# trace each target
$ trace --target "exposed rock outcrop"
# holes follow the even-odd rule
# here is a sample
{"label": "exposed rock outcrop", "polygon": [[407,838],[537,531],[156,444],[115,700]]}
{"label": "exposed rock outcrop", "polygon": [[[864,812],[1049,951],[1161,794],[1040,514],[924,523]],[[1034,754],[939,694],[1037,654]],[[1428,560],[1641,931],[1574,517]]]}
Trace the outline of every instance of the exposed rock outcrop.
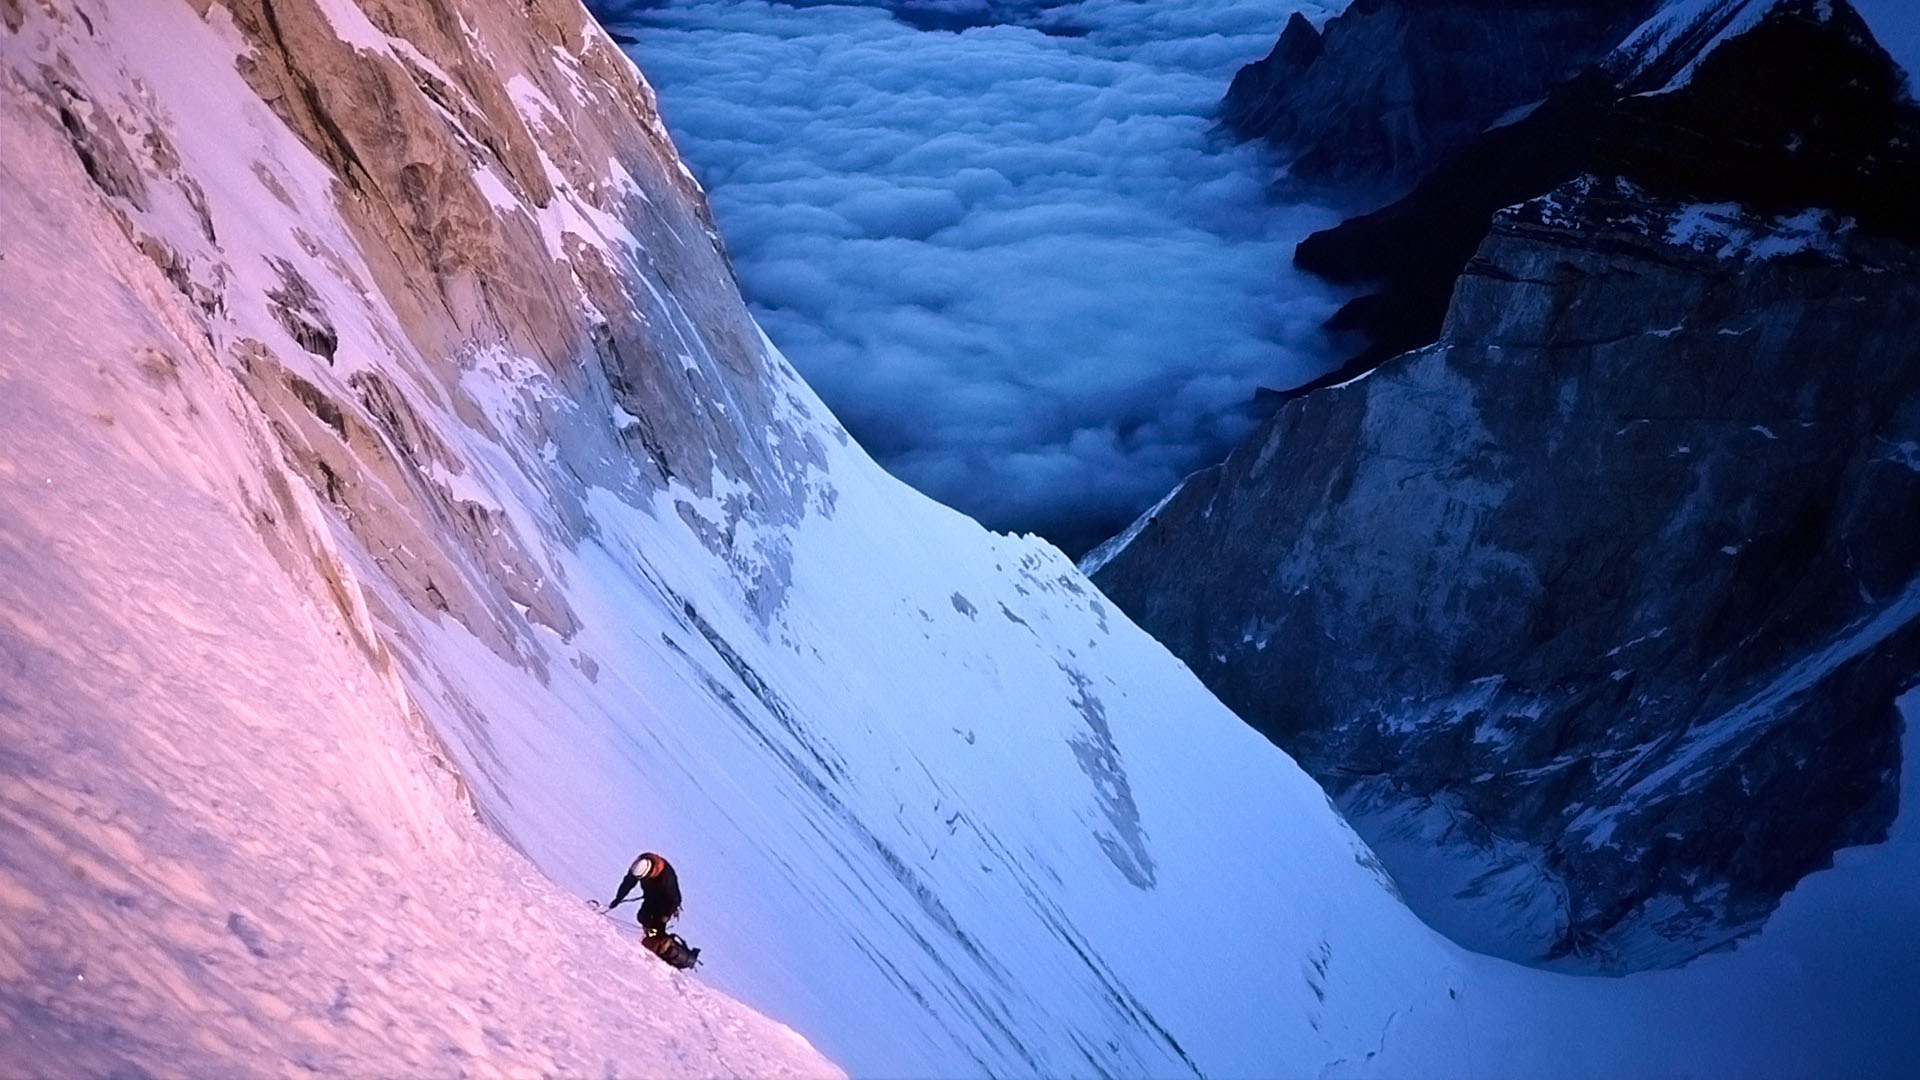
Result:
{"label": "exposed rock outcrop", "polygon": [[[229,21],[244,45],[234,62],[245,82],[325,168],[345,239],[304,231],[293,251],[268,257],[270,280],[257,290],[215,228],[197,179],[167,144],[172,119],[153,102],[96,90],[103,76],[57,46],[22,69],[32,91],[60,116],[75,151],[152,260],[211,317],[264,307],[284,334],[222,341],[300,472],[336,508],[407,607],[448,613],[499,654],[538,669],[534,625],[569,636],[578,621],[531,551],[546,542],[575,543],[592,529],[588,515],[555,484],[564,522],[556,536],[533,536],[465,492],[468,464],[448,455],[415,405],[422,398],[467,422],[487,424],[468,373],[528,358],[566,393],[531,410],[513,439],[535,473],[554,467],[641,500],[675,477],[704,495],[717,477],[751,478],[758,495],[738,514],[789,522],[799,513],[807,437],[791,431],[790,451],[776,456],[756,433],[783,428],[760,337],[737,293],[702,196],[672,151],[648,87],[571,0],[541,0],[500,12],[439,2],[336,5],[238,0],[207,15]],[[374,357],[333,324],[372,296],[392,309],[401,340],[383,325],[381,346],[402,356],[410,387],[367,367]],[[600,444],[562,433],[580,403],[605,403],[627,419]],[[288,163],[262,155],[247,167],[262,196],[290,205]],[[201,224],[184,236],[167,223],[185,215]],[[777,570],[767,578],[768,604],[778,592]]]}
{"label": "exposed rock outcrop", "polygon": [[[1458,277],[1430,275],[1446,316],[1435,344],[1289,401],[1221,466],[1199,473],[1091,564],[1106,592],[1331,789],[1431,920],[1470,944],[1518,959],[1614,972],[1680,962],[1753,929],[1796,881],[1842,846],[1876,840],[1893,814],[1899,725],[1891,700],[1920,670],[1920,261],[1914,245],[1915,115],[1893,69],[1846,7],[1787,2],[1677,59],[1672,52],[1554,95],[1547,105],[1439,174],[1458,205],[1540,195],[1475,223],[1473,256]],[[1389,261],[1435,221],[1430,179],[1356,252]],[[1512,173],[1550,184],[1544,195],[1506,184]]]}
{"label": "exposed rock outcrop", "polygon": [[1289,161],[1289,176],[1309,183],[1399,189],[1509,111],[1528,105],[1610,50],[1654,5],[1655,0],[1357,0],[1318,30],[1298,11],[1291,16],[1270,55],[1239,70],[1222,104],[1222,123],[1239,138],[1264,140]]}
{"label": "exposed rock outcrop", "polygon": [[[1752,929],[1784,891],[1843,845],[1873,841],[1891,818],[1898,727],[1891,701],[1920,665],[1920,265],[1913,251],[1818,215],[1760,220],[1730,206],[1660,204],[1633,190],[1585,180],[1504,215],[1459,286],[1443,340],[1355,383],[1293,400],[1223,465],[1194,475],[1095,576],[1104,591],[1190,663],[1221,696],[1315,773],[1359,820],[1384,832],[1437,807],[1458,815],[1465,848],[1490,856],[1500,842],[1521,841],[1538,867],[1486,897],[1476,944],[1517,957],[1616,971],[1680,961]],[[1535,910],[1542,897],[1559,910],[1502,928],[1500,907]],[[1393,836],[1370,836],[1394,866]]]}
{"label": "exposed rock outcrop", "polygon": [[1621,177],[1668,197],[1739,201],[1764,210],[1823,205],[1856,217],[1865,225],[1908,237],[1920,236],[1920,212],[1909,193],[1920,186],[1920,116],[1905,95],[1903,75],[1845,0],[1691,4],[1650,23],[1595,68],[1560,86],[1526,117],[1482,134],[1427,175],[1401,200],[1308,238],[1298,248],[1295,264],[1335,282],[1373,287],[1335,315],[1328,327],[1359,335],[1366,343],[1348,364],[1302,390],[1347,380],[1389,356],[1436,341],[1454,280],[1485,236],[1495,211],[1546,193],[1584,173]]}

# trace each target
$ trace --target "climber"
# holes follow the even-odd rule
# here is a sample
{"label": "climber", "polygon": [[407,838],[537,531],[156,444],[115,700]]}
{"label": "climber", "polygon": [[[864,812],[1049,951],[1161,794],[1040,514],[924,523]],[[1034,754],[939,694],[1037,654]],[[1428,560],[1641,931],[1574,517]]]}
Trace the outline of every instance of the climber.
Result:
{"label": "climber", "polygon": [[673,967],[684,969],[693,967],[698,961],[700,950],[689,946],[680,936],[666,932],[667,922],[679,913],[681,895],[675,870],[661,855],[646,851],[636,859],[618,887],[615,897],[606,910],[610,911],[629,898],[636,885],[640,887],[642,898],[636,917],[645,934],[643,945]]}
{"label": "climber", "polygon": [[609,911],[626,901],[637,884],[643,896],[635,919],[650,937],[663,933],[669,920],[679,913],[682,899],[675,870],[661,855],[647,851],[636,859],[620,884],[612,903],[607,906]]}

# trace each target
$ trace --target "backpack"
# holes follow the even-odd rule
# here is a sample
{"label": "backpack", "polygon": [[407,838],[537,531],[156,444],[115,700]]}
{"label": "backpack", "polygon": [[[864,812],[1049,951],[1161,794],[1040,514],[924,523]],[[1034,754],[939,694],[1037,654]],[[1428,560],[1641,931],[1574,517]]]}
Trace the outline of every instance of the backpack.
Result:
{"label": "backpack", "polygon": [[700,950],[689,946],[680,936],[664,932],[646,934],[642,944],[671,966],[683,970],[692,968],[697,964]]}

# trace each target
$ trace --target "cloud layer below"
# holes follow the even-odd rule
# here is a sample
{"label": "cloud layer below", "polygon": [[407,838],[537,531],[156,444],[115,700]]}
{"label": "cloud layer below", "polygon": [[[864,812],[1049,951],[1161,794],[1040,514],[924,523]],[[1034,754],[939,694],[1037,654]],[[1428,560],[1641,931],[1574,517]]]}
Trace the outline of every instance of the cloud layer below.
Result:
{"label": "cloud layer below", "polygon": [[628,48],[657,87],[672,134],[708,192],[757,318],[854,434],[895,475],[995,528],[1039,532],[1075,554],[1122,527],[1192,469],[1215,462],[1252,427],[1245,408],[1257,387],[1295,385],[1333,366],[1319,327],[1338,297],[1290,268],[1293,244],[1337,217],[1325,208],[1272,205],[1264,192],[1272,163],[1213,134],[1213,112],[1236,66],[1265,54],[1292,3],[1097,0],[1051,9],[1045,17],[1087,31],[1078,37],[993,25],[957,33],[916,31],[872,7],[790,7],[749,0],[686,0],[614,20],[639,42]]}

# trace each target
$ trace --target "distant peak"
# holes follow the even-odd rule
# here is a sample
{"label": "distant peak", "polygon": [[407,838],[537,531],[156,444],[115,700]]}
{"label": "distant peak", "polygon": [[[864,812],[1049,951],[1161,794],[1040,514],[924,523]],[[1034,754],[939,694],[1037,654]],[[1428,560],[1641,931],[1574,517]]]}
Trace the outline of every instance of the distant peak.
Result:
{"label": "distant peak", "polygon": [[1622,42],[1604,65],[1613,72],[1624,90],[1641,93],[1673,92],[1690,82],[1702,61],[1729,42],[1774,19],[1826,24],[1838,21],[1868,41],[1873,35],[1857,11],[1845,0],[1675,0],[1660,9]]}

